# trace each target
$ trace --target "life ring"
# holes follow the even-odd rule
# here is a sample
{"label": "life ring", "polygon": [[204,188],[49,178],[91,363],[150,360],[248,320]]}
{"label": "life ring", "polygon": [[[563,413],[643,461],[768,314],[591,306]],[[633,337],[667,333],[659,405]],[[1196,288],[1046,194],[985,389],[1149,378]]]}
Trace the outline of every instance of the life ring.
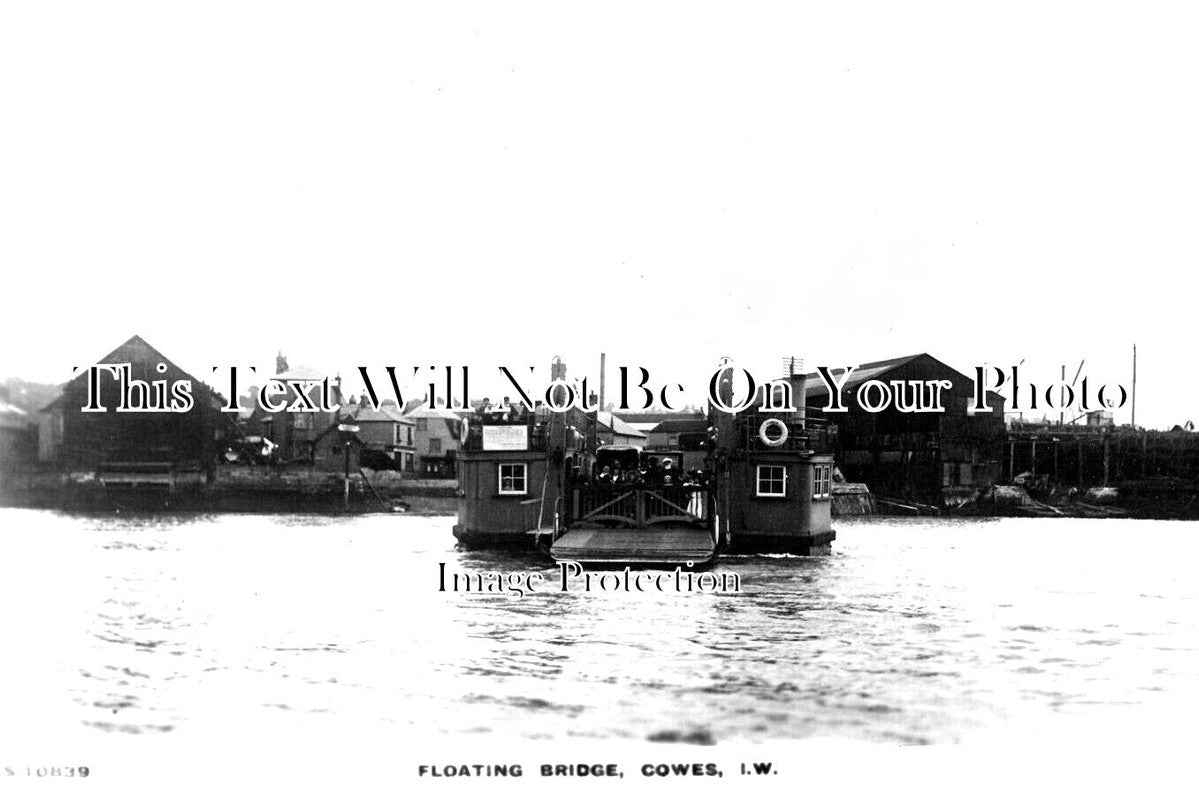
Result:
{"label": "life ring", "polygon": [[[769,447],[779,447],[787,441],[789,434],[788,426],[782,421],[776,418],[769,418],[764,421],[759,428],[758,437],[763,444]],[[767,431],[773,426],[781,427],[781,435],[777,438],[770,438]]]}

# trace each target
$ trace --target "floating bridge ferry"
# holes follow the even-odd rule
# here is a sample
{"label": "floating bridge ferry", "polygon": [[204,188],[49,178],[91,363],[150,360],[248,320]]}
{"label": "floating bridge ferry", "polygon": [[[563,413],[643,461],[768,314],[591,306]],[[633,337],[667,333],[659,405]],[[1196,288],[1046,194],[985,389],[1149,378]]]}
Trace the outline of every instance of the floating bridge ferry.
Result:
{"label": "floating bridge ferry", "polygon": [[644,451],[639,448],[598,445],[596,414],[574,408],[557,412],[541,406],[533,410],[515,407],[472,414],[459,460],[459,515],[453,533],[464,548],[541,550],[556,560],[598,565],[703,566],[725,552],[810,555],[827,552],[836,535],[831,527],[832,449],[835,427],[800,410],[785,413],[750,410],[734,415],[713,409],[708,414],[708,434],[700,465],[683,472],[681,453]]}

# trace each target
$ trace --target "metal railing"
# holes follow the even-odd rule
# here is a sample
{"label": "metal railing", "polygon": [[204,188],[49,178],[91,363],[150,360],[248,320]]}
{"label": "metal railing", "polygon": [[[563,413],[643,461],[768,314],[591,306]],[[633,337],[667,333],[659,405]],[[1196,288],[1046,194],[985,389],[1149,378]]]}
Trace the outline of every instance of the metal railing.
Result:
{"label": "metal railing", "polygon": [[[830,452],[835,448],[837,437],[837,426],[825,419],[808,415],[805,419],[795,415],[788,415],[757,413],[745,413],[738,416],[737,422],[740,442],[745,449],[751,451],[777,451],[793,452],[812,451],[821,453]],[[781,444],[766,444],[760,437],[761,426],[767,419],[776,419],[784,423],[788,429],[786,438]],[[767,433],[773,441],[779,439],[779,431],[774,427]]]}

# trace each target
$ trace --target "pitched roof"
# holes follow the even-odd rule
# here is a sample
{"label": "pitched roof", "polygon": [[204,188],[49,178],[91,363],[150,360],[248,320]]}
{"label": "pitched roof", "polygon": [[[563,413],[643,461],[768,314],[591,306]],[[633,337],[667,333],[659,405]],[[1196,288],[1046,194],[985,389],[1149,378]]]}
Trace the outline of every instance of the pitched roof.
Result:
{"label": "pitched roof", "polygon": [[22,409],[10,403],[0,401],[0,428],[24,428],[29,426],[32,422],[29,414]]}
{"label": "pitched roof", "polygon": [[[105,356],[91,363],[94,364],[151,361],[161,362],[177,370],[192,381],[193,388],[196,393],[196,402],[198,406],[202,397],[217,397],[223,402],[224,397],[184,370],[139,336],[136,334]],[[66,386],[87,380],[87,370],[83,369],[64,386],[64,394]],[[55,400],[45,406],[41,411],[48,411],[62,403],[64,395],[60,394]]]}
{"label": "pitched roof", "polygon": [[633,427],[620,418],[615,416],[612,412],[601,411],[597,413],[597,421],[617,435],[638,438],[647,438],[645,433]]}
{"label": "pitched roof", "polygon": [[[926,357],[931,358],[926,352],[906,356],[865,363],[858,366],[843,386],[843,390],[855,388],[866,381],[876,378],[898,367],[906,364],[918,358]],[[803,379],[807,396],[827,394],[827,388],[818,373],[813,372],[800,376],[796,376],[793,380],[798,386],[798,381]],[[842,374],[841,369],[830,366],[829,370],[835,378]]]}
{"label": "pitched roof", "polygon": [[278,380],[314,380],[319,381],[325,379],[327,376],[310,367],[303,365],[298,365],[274,376]]}
{"label": "pitched roof", "polygon": [[703,412],[697,411],[638,412],[621,411],[621,417],[624,421],[634,425],[645,423],[657,424],[669,420],[676,420],[705,419]]}
{"label": "pitched roof", "polygon": [[402,414],[394,404],[383,404],[377,410],[368,406],[359,408],[351,413],[351,417],[358,422],[387,422],[412,424],[413,420]]}
{"label": "pitched roof", "polygon": [[462,417],[458,413],[442,408],[429,409],[427,401],[422,401],[416,405],[406,404],[404,414],[409,417],[414,418],[438,418],[450,420],[461,421]]}
{"label": "pitched roof", "polygon": [[701,417],[699,418],[667,419],[661,422],[652,429],[651,433],[707,433],[707,420]]}

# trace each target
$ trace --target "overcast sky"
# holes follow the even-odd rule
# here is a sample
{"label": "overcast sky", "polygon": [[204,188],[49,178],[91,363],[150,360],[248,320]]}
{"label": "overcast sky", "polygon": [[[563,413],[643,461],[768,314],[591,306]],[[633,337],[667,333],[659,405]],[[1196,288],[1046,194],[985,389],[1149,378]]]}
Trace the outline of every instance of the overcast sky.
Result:
{"label": "overcast sky", "polygon": [[1139,343],[1138,423],[1163,426],[1199,418],[1199,372],[1188,365],[1195,326],[1199,151],[1197,26],[1186,5],[1005,3],[966,12],[961,3],[682,4],[265,4],[7,3],[0,12],[0,263],[5,266],[0,373],[56,383],[137,333],[201,378],[214,363],[272,364],[275,352],[332,374],[362,365],[472,364],[481,379],[499,364],[545,366],[555,353],[598,377],[598,353],[700,392],[718,356],[731,355],[767,376],[791,353],[815,364],[842,365],[925,351],[966,372],[975,364],[1023,362],[1029,379],[1049,379],[1085,358],[1092,382],[1130,382],[1132,343]]}

